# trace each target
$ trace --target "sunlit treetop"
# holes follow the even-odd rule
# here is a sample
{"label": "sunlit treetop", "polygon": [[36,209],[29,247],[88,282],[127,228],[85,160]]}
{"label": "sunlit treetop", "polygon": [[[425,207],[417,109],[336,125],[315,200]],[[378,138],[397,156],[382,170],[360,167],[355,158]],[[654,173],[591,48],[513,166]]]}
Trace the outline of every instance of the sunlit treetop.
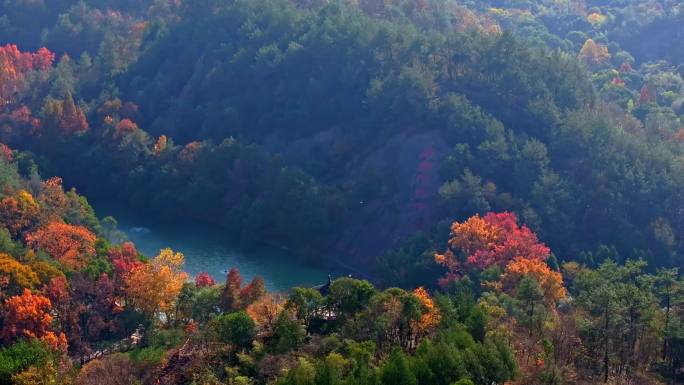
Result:
{"label": "sunlit treetop", "polygon": [[86,266],[95,253],[95,246],[96,236],[89,230],[82,226],[75,226],[58,222],[51,222],[37,230],[26,235],[25,239],[28,246],[45,251],[53,258],[61,263],[65,266],[72,269],[80,269]]}
{"label": "sunlit treetop", "polygon": [[477,269],[482,270],[495,265],[503,267],[510,261],[517,257],[533,260],[545,261],[550,254],[550,249],[538,240],[537,235],[524,225],[519,226],[516,215],[507,211],[502,213],[488,213],[483,217],[476,215],[463,222],[454,222],[451,227],[451,237],[448,242],[449,246],[445,253],[435,255],[435,261],[448,269],[446,280],[450,281],[456,279],[470,269]]}
{"label": "sunlit treetop", "polygon": [[0,102],[11,102],[15,95],[23,89],[25,84],[26,75],[33,71],[41,71],[49,69],[54,61],[55,55],[44,47],[39,49],[36,53],[26,52],[21,52],[16,45],[8,44],[0,48]]}
{"label": "sunlit treetop", "polygon": [[501,278],[504,290],[512,290],[519,284],[523,277],[527,276],[535,279],[543,291],[545,300],[548,304],[553,305],[567,296],[567,292],[563,284],[563,278],[559,272],[551,270],[547,264],[542,260],[528,259],[517,257],[506,265],[505,271]]}
{"label": "sunlit treetop", "polygon": [[13,341],[19,338],[35,338],[43,340],[50,346],[56,349],[66,350],[67,341],[63,333],[56,334],[52,329],[53,317],[50,313],[52,306],[51,301],[46,297],[39,294],[34,294],[28,289],[24,289],[22,294],[8,298],[4,304],[5,314],[2,332],[2,338],[5,343]]}

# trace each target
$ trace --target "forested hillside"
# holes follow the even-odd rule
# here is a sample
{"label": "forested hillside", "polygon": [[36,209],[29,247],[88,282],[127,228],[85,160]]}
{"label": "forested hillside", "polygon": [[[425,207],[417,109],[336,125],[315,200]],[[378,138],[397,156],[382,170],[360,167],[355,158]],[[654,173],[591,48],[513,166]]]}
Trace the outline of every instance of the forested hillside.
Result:
{"label": "forested hillside", "polygon": [[22,385],[117,384],[385,384],[549,384],[610,382],[656,384],[681,380],[683,344],[684,284],[675,269],[659,269],[657,274],[647,274],[644,260],[631,260],[620,266],[609,259],[594,269],[569,261],[560,268],[550,249],[511,213],[477,215],[451,226],[451,237],[442,241],[442,252],[432,257],[442,279],[408,291],[397,287],[381,290],[367,281],[341,277],[316,288],[294,288],[288,293],[268,293],[261,277],[245,284],[237,269],[229,270],[224,284],[217,284],[206,272],[191,279],[183,270],[184,255],[165,248],[152,258],[142,255],[130,241],[116,246],[107,241],[117,229],[111,216],[99,222],[86,199],[72,190],[64,192],[60,178],[40,179],[28,154],[3,147],[0,168],[4,190],[0,205],[0,263],[1,313],[0,383]]}
{"label": "forested hillside", "polygon": [[[595,253],[600,246],[614,247],[621,260],[638,255],[657,265],[680,265],[682,157],[680,144],[682,81],[675,59],[663,54],[656,63],[629,49],[626,36],[675,19],[680,14],[676,5],[656,2],[638,5],[568,3],[566,7],[554,7],[542,1],[523,7],[502,3],[472,5],[437,1],[416,2],[302,3],[273,0],[263,2],[117,3],[116,7],[101,3],[8,4],[2,31],[5,40],[29,52],[43,45],[56,54],[54,64],[39,76],[21,75],[24,85],[6,90],[4,142],[36,153],[44,167],[95,198],[117,198],[171,218],[187,215],[224,226],[228,234],[246,244],[265,242],[279,245],[311,260],[349,258],[368,273],[376,273],[375,260],[419,232],[445,236],[448,221],[491,210],[513,210],[566,260],[577,259],[581,253]],[[67,128],[50,116],[59,105],[71,104],[83,114],[83,121]],[[35,12],[40,9],[41,33],[11,27]],[[17,120],[35,118],[38,130],[21,129]],[[661,40],[677,44],[677,28],[663,29],[674,34]]]}
{"label": "forested hillside", "polygon": [[[467,0],[143,0],[7,0],[0,3],[0,254],[1,319],[0,383],[335,384],[461,384],[663,383],[683,381],[683,294],[678,270],[684,263],[684,7],[679,1]],[[146,214],[170,221],[198,220],[221,227],[227,237],[245,247],[266,244],[289,251],[291,258],[355,273],[371,282],[341,277],[319,290],[300,288],[288,293],[266,293],[261,279],[244,286],[236,269],[219,285],[206,273],[191,282],[182,270],[183,255],[166,249],[150,260],[121,238],[112,217],[101,221],[73,187],[93,200],[122,202]]]}

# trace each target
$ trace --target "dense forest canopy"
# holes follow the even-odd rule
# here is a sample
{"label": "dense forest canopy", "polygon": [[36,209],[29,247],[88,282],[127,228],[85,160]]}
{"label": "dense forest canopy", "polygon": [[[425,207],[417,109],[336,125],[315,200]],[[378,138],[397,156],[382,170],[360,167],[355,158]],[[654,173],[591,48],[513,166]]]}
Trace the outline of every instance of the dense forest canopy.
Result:
{"label": "dense forest canopy", "polygon": [[[187,384],[451,384],[675,383],[684,377],[684,288],[678,270],[684,263],[684,7],[673,0],[228,0],[87,0],[4,0],[0,8],[0,384]],[[221,284],[205,273],[190,278],[183,270],[183,254],[167,249],[146,257],[122,237],[114,218],[99,219],[85,198],[116,201],[169,221],[199,220],[220,227],[228,238],[245,247],[266,244],[288,250],[293,258],[351,272],[370,281],[340,277],[319,288],[296,288],[288,293],[268,293],[261,278],[245,284],[234,268]]]}
{"label": "dense forest canopy", "polygon": [[[58,136],[59,147],[40,133],[9,129],[3,141],[34,151],[46,168],[95,198],[118,198],[169,217],[188,215],[218,224],[246,244],[261,242],[278,244],[308,258],[348,258],[368,273],[376,273],[377,257],[399,247],[414,234],[425,231],[432,238],[452,220],[491,210],[514,211],[552,246],[561,259],[573,260],[583,253],[595,253],[600,246],[615,247],[622,260],[639,255],[657,266],[679,265],[681,158],[679,136],[683,80],[676,59],[663,55],[655,62],[629,52],[624,37],[680,17],[678,4],[654,2],[649,4],[532,2],[525,4],[502,2],[324,2],[250,1],[170,3],[161,2],[108,5],[96,3],[10,5],[3,31],[22,47],[48,46],[57,55],[54,69],[45,81],[32,81],[33,90],[11,104],[24,105],[43,122],[48,102],[74,99],[90,127]],[[12,22],[35,10],[41,8],[41,34],[13,34]],[[676,44],[678,28],[661,28],[674,35],[660,40]]]}

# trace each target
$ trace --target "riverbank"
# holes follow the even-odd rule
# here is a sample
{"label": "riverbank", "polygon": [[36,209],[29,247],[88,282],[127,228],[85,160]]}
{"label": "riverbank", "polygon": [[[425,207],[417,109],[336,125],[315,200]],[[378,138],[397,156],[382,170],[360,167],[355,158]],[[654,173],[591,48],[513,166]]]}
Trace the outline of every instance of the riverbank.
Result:
{"label": "riverbank", "polygon": [[112,202],[91,202],[100,218],[111,216],[117,220],[119,230],[123,232],[129,240],[135,243],[139,251],[148,256],[156,255],[161,248],[169,247],[184,254],[186,259],[185,270],[193,276],[201,272],[206,272],[219,282],[225,280],[225,272],[233,267],[238,269],[247,282],[257,276],[263,276],[269,291],[286,291],[295,286],[313,286],[326,282],[328,274],[339,275],[339,272],[309,265],[285,251],[272,246],[260,245],[246,249],[237,245],[235,241],[228,238],[220,227],[205,224],[194,221],[167,221],[159,219],[148,213],[144,213],[124,205]]}

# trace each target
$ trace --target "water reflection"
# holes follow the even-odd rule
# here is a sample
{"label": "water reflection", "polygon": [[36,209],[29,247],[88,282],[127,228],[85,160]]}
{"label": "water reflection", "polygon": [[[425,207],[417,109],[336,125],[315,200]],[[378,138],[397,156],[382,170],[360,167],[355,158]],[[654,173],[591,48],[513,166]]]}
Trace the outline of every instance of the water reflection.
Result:
{"label": "water reflection", "polygon": [[294,286],[312,286],[326,282],[328,272],[305,265],[282,251],[266,247],[247,250],[241,250],[230,242],[218,228],[196,223],[170,223],[151,219],[122,206],[110,203],[93,204],[100,218],[111,214],[117,220],[119,229],[132,241],[140,251],[149,256],[155,256],[163,247],[169,247],[184,254],[186,258],[185,270],[193,276],[201,272],[207,272],[219,282],[224,281],[227,270],[236,266],[246,282],[259,274],[263,277],[269,290],[285,291]]}

